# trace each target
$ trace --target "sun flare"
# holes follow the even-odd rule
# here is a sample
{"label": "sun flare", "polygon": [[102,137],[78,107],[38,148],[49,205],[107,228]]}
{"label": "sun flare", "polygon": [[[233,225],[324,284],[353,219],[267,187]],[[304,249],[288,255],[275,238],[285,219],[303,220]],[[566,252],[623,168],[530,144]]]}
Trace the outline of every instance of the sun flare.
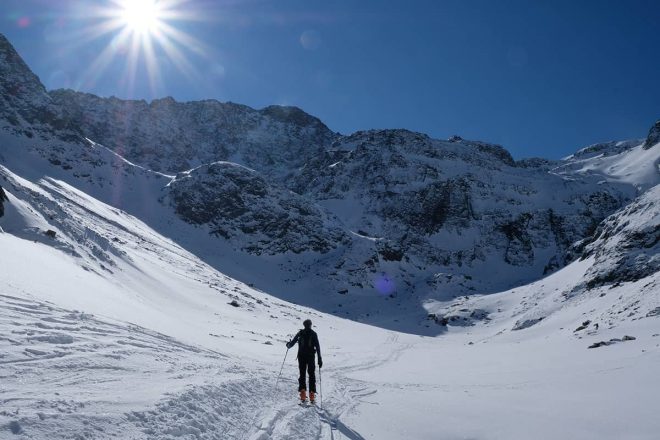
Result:
{"label": "sun flare", "polygon": [[126,27],[132,31],[141,34],[150,34],[157,30],[161,22],[163,12],[158,2],[154,0],[130,0],[122,2],[121,18],[124,22]]}
{"label": "sun flare", "polygon": [[173,66],[184,74],[194,83],[201,77],[187,57],[188,53],[203,57],[208,57],[209,48],[176,26],[183,22],[207,20],[194,6],[191,0],[108,0],[103,6],[90,7],[85,13],[86,17],[95,19],[83,32],[84,40],[90,41],[102,37],[110,35],[110,41],[87,69],[83,83],[92,85],[116,62],[121,60],[125,66],[124,74],[117,80],[125,87],[128,97],[135,91],[136,78],[144,68],[148,76],[149,84],[153,95],[161,80],[161,71],[164,63]]}

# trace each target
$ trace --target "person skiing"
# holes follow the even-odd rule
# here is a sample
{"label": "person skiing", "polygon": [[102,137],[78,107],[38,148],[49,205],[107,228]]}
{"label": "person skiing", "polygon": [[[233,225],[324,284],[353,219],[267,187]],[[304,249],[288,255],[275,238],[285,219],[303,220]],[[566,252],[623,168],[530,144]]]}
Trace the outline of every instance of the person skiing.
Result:
{"label": "person skiing", "polygon": [[299,366],[299,390],[301,403],[307,401],[306,372],[309,377],[309,398],[311,403],[315,403],[316,391],[316,386],[315,367],[314,362],[316,353],[318,357],[319,370],[323,366],[319,341],[316,332],[311,329],[312,323],[311,319],[306,319],[303,323],[304,328],[298,332],[292,340],[286,343],[287,348],[291,348],[298,342],[298,353],[297,357]]}

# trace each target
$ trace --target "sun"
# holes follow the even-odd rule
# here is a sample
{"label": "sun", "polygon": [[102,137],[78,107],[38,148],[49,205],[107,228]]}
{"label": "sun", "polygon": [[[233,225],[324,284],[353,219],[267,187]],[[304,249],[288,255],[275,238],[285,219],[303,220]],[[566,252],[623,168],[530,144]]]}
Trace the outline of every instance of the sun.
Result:
{"label": "sun", "polygon": [[119,85],[126,88],[126,96],[133,96],[139,75],[145,72],[148,76],[149,86],[153,96],[161,83],[161,74],[163,70],[163,63],[173,66],[184,74],[193,83],[199,82],[201,77],[189,60],[187,55],[192,54],[206,59],[210,58],[211,49],[178,27],[183,22],[209,20],[209,15],[201,12],[195,5],[194,0],[103,0],[102,4],[88,5],[93,2],[81,2],[81,13],[90,23],[80,31],[79,43],[92,41],[102,37],[110,36],[108,43],[100,52],[86,70],[80,84],[92,87],[111,68],[119,61],[126,67],[122,76],[116,76]]}
{"label": "sun", "polygon": [[163,11],[158,1],[154,0],[128,0],[121,3],[121,19],[124,23],[125,27],[138,34],[151,34],[157,30],[162,23]]}

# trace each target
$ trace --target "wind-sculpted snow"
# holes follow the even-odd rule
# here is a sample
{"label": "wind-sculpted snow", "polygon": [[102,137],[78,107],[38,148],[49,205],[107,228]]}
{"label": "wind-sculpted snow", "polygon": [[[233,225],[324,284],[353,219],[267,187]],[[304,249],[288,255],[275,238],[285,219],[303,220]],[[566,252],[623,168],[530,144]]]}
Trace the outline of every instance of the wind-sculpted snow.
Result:
{"label": "wind-sculpted snow", "polygon": [[180,175],[169,184],[169,202],[180,217],[191,224],[208,226],[210,234],[229,240],[242,250],[255,254],[280,254],[288,252],[299,253],[308,251],[324,253],[338,246],[344,245],[351,240],[337,222],[308,200],[285,189],[271,185],[256,172],[236,164],[225,162],[216,162]]}

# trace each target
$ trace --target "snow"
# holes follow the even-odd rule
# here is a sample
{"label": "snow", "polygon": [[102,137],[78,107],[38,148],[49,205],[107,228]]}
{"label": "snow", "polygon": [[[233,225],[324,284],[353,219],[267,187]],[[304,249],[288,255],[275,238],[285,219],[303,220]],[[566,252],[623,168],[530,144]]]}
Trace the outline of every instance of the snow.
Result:
{"label": "snow", "polygon": [[[171,99],[127,102],[68,91],[48,92],[0,34],[0,69],[8,85],[26,90],[18,96],[0,89],[0,182],[7,197],[0,222],[0,439],[351,439],[649,439],[657,439],[660,353],[659,146],[631,141],[592,145],[561,161],[529,160],[519,167],[502,147],[456,138],[444,142],[404,130],[374,130],[345,137],[330,132],[320,121],[294,108],[271,107],[261,110],[213,101],[177,103]],[[199,180],[209,192],[190,209],[196,214],[233,186],[239,199],[252,183],[255,196],[246,200],[246,213],[265,221],[262,229],[224,241],[209,235],[211,223],[189,224],[176,215],[169,197]],[[319,404],[313,408],[297,406],[296,356],[283,345],[310,317],[320,337],[325,366],[319,373]],[[427,230],[409,235],[424,212],[417,208],[421,200],[453,213]],[[127,160],[113,140],[125,138],[129,120],[145,135],[132,138]],[[266,252],[285,231],[291,235],[276,245],[302,244],[296,251]],[[545,263],[569,250],[573,256],[544,276]],[[332,242],[325,254],[304,246],[311,237]],[[279,184],[293,176],[302,190],[296,195]],[[293,205],[300,215],[275,223],[273,213],[289,214]],[[181,191],[180,201],[194,200],[200,191]],[[80,119],[81,126],[65,131],[54,127]],[[105,137],[83,141],[82,129]],[[227,227],[226,215],[215,215],[214,224]],[[242,245],[261,243],[254,253],[243,252]],[[438,193],[454,203],[432,204]],[[139,162],[145,146],[150,147],[146,162]],[[316,237],[305,230],[328,230]],[[240,221],[231,232],[250,222]]]}
{"label": "snow", "polygon": [[[70,438],[72,434],[84,438],[244,438],[254,440],[298,438],[398,439],[405,438],[554,439],[558,437],[583,439],[654,438],[660,426],[654,410],[658,395],[657,368],[660,357],[659,317],[645,315],[660,305],[657,273],[640,281],[601,288],[565,299],[594,263],[593,257],[578,261],[538,282],[496,294],[477,296],[451,303],[427,303],[428,312],[463,309],[487,311],[488,320],[465,326],[452,326],[435,338],[401,333],[338,318],[283,301],[227,277],[138,220],[60,182],[45,179],[35,184],[14,177],[15,188],[7,188],[6,217],[0,220],[7,232],[0,235],[2,281],[0,310],[2,383],[1,438]],[[284,343],[310,315],[321,338],[325,367],[322,371],[322,407],[301,408],[295,403],[296,377],[295,355],[289,352],[281,381],[275,390],[275,380],[285,352]],[[34,203],[46,199],[64,208],[56,225],[84,224],[86,240],[78,241],[72,228],[58,227],[59,246],[48,240],[34,241],[20,231],[51,227]],[[595,342],[629,335],[637,339],[595,349],[586,348]],[[636,224],[658,220],[638,210],[630,210]],[[544,317],[530,327],[514,331],[517,322]],[[602,325],[574,331],[587,318]],[[86,251],[107,239],[101,254]],[[618,312],[630,304],[634,315]],[[236,298],[241,307],[228,304]]]}
{"label": "snow", "polygon": [[600,153],[583,157],[578,154],[568,157],[563,165],[555,169],[555,172],[562,173],[569,169],[574,174],[591,175],[601,175],[604,181],[619,182],[633,185],[642,192],[660,183],[660,149],[657,144],[654,148],[644,149],[644,143],[640,141],[635,147],[624,149],[616,154]]}

